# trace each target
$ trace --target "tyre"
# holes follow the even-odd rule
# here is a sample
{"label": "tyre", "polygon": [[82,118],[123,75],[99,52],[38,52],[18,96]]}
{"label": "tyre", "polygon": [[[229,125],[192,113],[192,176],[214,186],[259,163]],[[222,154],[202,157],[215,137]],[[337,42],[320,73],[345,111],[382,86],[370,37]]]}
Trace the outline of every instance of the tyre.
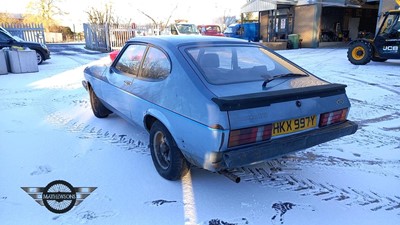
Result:
{"label": "tyre", "polygon": [[364,65],[370,62],[372,57],[372,51],[370,46],[368,43],[359,41],[361,42],[356,42],[350,45],[350,46],[347,53],[348,60],[353,64],[358,65]]}
{"label": "tyre", "polygon": [[159,174],[164,178],[171,181],[178,180],[187,173],[189,169],[189,165],[188,163],[177,146],[172,136],[164,125],[158,121],[155,121],[150,130],[150,149],[153,162],[156,169]]}
{"label": "tyre", "polygon": [[44,60],[42,59],[44,58],[42,54],[40,52],[36,51],[37,64],[39,65],[43,63]]}
{"label": "tyre", "polygon": [[388,60],[384,58],[375,57],[372,57],[371,60],[375,62],[384,62]]}
{"label": "tyre", "polygon": [[92,110],[95,116],[99,118],[104,118],[108,116],[108,115],[112,113],[109,109],[106,108],[94,92],[92,88],[90,86],[89,90],[90,100]]}

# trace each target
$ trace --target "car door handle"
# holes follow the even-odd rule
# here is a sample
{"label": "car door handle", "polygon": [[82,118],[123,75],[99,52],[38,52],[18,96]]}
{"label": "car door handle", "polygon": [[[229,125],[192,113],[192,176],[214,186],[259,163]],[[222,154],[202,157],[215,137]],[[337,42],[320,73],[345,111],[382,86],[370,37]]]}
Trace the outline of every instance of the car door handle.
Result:
{"label": "car door handle", "polygon": [[127,84],[128,86],[132,84],[132,81],[125,80],[124,82],[126,86]]}

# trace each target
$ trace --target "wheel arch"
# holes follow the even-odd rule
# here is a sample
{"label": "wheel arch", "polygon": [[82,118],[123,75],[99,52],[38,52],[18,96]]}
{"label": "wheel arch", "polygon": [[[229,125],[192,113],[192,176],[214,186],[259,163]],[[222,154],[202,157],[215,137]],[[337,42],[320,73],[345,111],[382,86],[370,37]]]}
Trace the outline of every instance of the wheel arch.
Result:
{"label": "wheel arch", "polygon": [[374,55],[376,51],[375,47],[373,43],[373,40],[363,38],[361,39],[357,39],[352,41],[347,45],[350,46],[354,44],[361,43],[367,44],[366,45],[370,48],[372,55]]}
{"label": "wheel arch", "polygon": [[352,46],[350,45],[360,42],[364,42],[366,44],[371,46],[372,44],[372,40],[363,38],[361,39],[357,39],[353,40],[348,43],[348,46]]}
{"label": "wheel arch", "polygon": [[154,123],[154,122],[158,121],[164,125],[168,130],[171,134],[173,137],[173,133],[171,130],[171,124],[165,115],[161,112],[157,110],[153,109],[149,109],[144,117],[143,122],[145,129],[149,132],[151,128],[151,127]]}

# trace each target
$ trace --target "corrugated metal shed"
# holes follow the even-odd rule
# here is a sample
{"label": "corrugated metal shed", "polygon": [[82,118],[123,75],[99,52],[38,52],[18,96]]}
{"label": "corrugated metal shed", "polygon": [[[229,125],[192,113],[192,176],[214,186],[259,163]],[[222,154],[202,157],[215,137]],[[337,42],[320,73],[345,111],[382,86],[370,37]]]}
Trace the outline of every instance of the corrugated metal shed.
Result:
{"label": "corrugated metal shed", "polygon": [[250,1],[241,8],[241,13],[256,12],[271,10],[273,10],[277,8],[277,3],[276,1],[268,0],[253,0],[251,1]]}

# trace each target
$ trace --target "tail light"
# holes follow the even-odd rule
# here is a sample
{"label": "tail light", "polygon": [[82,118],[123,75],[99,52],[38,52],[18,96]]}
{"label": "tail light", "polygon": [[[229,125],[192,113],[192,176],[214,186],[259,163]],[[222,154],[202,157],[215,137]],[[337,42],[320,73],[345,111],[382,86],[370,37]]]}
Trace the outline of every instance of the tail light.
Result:
{"label": "tail light", "polygon": [[346,120],[348,112],[348,108],[340,110],[331,112],[321,114],[320,116],[319,127],[322,127],[337,123],[342,122],[343,122]]}
{"label": "tail light", "polygon": [[269,125],[254,127],[235,130],[230,131],[228,147],[233,147],[246,144],[253,143],[261,141],[269,140],[271,138],[272,130],[272,126],[270,123]]}

